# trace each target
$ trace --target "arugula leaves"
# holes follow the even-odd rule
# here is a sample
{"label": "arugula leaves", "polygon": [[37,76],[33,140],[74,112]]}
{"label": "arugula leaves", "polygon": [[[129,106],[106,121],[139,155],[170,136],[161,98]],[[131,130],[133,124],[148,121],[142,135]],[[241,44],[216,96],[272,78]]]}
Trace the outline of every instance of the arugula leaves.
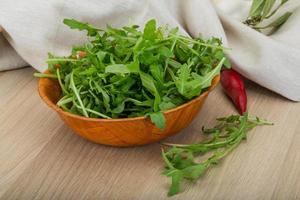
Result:
{"label": "arugula leaves", "polygon": [[154,113],[150,113],[149,115],[152,123],[154,123],[159,129],[163,130],[165,127],[165,118],[162,112],[158,112]]}
{"label": "arugula leaves", "polygon": [[[247,133],[256,126],[267,125],[272,125],[272,123],[259,119],[258,117],[254,118],[250,118],[246,112],[243,116],[233,115],[217,119],[217,123],[212,129],[203,129],[203,133],[211,137],[207,140],[192,144],[179,144],[163,143],[164,147],[162,150],[162,157],[165,162],[166,167],[163,173],[166,176],[171,178],[172,182],[167,196],[172,196],[180,192],[180,185],[184,179],[192,181],[196,181],[208,168],[219,163],[224,157],[234,149],[247,137]],[[211,153],[209,157],[203,161],[199,162],[195,160],[207,153]]]}
{"label": "arugula leaves", "polygon": [[64,18],[63,23],[68,26],[72,29],[85,30],[87,31],[89,36],[94,36],[99,32],[97,31],[101,31],[101,29],[95,27],[90,24],[86,23],[84,23],[77,21],[73,19],[65,19]]}
{"label": "arugula leaves", "polygon": [[143,38],[146,40],[153,40],[151,41],[155,40],[156,36],[156,21],[153,19],[152,19],[148,21],[145,26],[144,31]]}
{"label": "arugula leaves", "polygon": [[229,67],[229,62],[225,57],[220,40],[216,38],[204,39],[199,37],[193,39],[179,34],[177,28],[169,31],[165,28],[157,27],[155,19],[148,20],[142,32],[137,25],[114,28],[110,26],[103,30],[90,24],[77,21],[73,19],[65,19],[63,23],[71,28],[87,32],[90,42],[82,45],[73,47],[69,57],[58,57],[50,54],[47,61],[50,74],[36,74],[37,77],[57,78],[63,92],[62,96],[57,105],[68,112],[89,117],[100,118],[122,118],[140,116],[148,116],[159,129],[165,129],[166,122],[162,112],[180,105],[199,95],[209,87],[213,78],[219,74],[223,64]]}

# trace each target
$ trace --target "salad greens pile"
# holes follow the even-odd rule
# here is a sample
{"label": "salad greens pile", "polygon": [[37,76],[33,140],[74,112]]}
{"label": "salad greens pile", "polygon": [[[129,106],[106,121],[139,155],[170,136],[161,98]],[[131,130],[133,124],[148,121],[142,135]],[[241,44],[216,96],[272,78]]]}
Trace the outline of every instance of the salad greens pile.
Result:
{"label": "salad greens pile", "polygon": [[199,37],[193,39],[179,34],[178,27],[170,30],[166,27],[157,27],[154,19],[146,22],[143,32],[139,30],[137,25],[114,28],[110,26],[103,30],[87,23],[79,22],[73,19],[65,19],[64,22],[69,28],[87,31],[90,41],[83,45],[73,47],[69,57],[58,57],[50,54],[47,61],[49,74],[42,74],[36,73],[35,76],[40,77],[56,78],[62,90],[62,96],[57,105],[68,112],[87,117],[100,118],[122,118],[140,116],[148,116],[155,125],[162,130],[165,126],[165,119],[162,112],[180,105],[201,94],[209,88],[213,79],[219,74],[223,65],[229,67],[229,63],[224,54],[220,39],[212,38],[206,40]]}
{"label": "salad greens pile", "polygon": [[[162,148],[162,156],[165,162],[166,166],[164,174],[172,179],[172,183],[168,195],[171,196],[177,194],[180,190],[180,184],[184,179],[192,181],[196,181],[208,168],[219,163],[222,158],[223,158],[234,149],[247,137],[247,133],[256,126],[267,125],[272,125],[272,123],[259,119],[258,117],[254,118],[250,118],[246,112],[243,116],[233,115],[217,119],[217,123],[212,129],[203,129],[203,133],[211,136],[210,139],[192,144],[177,144],[163,143],[164,146],[169,148]],[[200,157],[204,157],[207,153],[211,153],[209,157],[203,161],[199,162],[195,161]]]}

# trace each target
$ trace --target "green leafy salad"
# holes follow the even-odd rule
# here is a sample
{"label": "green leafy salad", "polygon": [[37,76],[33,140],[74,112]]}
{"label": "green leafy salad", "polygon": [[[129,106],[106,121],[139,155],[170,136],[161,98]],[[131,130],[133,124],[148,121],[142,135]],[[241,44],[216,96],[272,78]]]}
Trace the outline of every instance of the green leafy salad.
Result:
{"label": "green leafy salad", "polygon": [[83,23],[72,19],[65,19],[64,23],[71,28],[86,31],[90,41],[83,45],[73,47],[69,57],[58,57],[50,54],[47,61],[49,74],[36,73],[35,76],[40,77],[54,78],[58,80],[62,91],[61,99],[56,103],[59,107],[68,112],[87,117],[108,119],[113,118],[123,118],[141,116],[150,117],[151,121],[160,129],[165,129],[165,119],[162,112],[178,106],[198,96],[209,88],[213,79],[219,74],[222,66],[230,67],[229,61],[226,59],[220,39],[215,38],[205,39],[200,37],[192,38],[178,34],[178,28],[168,29],[167,26],[157,27],[154,19],[147,22],[142,32],[137,25],[114,28],[110,26],[103,30],[87,23]]}

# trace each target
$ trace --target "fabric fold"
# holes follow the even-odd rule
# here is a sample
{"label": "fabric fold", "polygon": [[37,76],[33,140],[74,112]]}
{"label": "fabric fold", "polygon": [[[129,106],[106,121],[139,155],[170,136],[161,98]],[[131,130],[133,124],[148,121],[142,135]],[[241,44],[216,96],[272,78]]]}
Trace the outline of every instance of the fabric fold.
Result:
{"label": "fabric fold", "polygon": [[[116,0],[112,1],[98,0],[92,0],[84,2],[77,0],[50,0],[46,1],[34,0],[25,1],[21,0],[0,0],[0,25],[5,31],[5,39],[0,36],[0,70],[10,69],[30,65],[39,71],[44,71],[47,66],[45,62],[48,52],[52,52],[57,55],[63,56],[68,54],[72,45],[79,44],[86,42],[85,33],[70,29],[61,22],[65,18],[72,18],[91,23],[103,28],[108,24],[119,27],[129,23],[142,25],[148,20],[155,17],[160,25],[167,24],[171,27],[178,26],[181,33],[194,37],[200,34],[205,37],[217,37],[221,38],[225,46],[232,48],[227,53],[234,64],[234,68],[247,78],[294,101],[300,101],[300,17],[299,0],[289,0],[281,12],[288,10],[293,10],[293,15],[273,36],[266,36],[248,27],[241,22],[247,15],[251,1],[239,0],[152,0]],[[283,13],[278,13],[277,17]]]}

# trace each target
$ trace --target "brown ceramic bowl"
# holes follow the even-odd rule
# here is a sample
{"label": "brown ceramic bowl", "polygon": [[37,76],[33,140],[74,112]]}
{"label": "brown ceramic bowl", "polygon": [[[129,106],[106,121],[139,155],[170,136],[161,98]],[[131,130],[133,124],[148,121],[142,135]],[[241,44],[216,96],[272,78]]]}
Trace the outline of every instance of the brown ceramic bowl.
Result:
{"label": "brown ceramic bowl", "polygon": [[65,123],[77,134],[87,139],[96,143],[121,147],[142,145],[159,141],[167,137],[175,134],[184,128],[188,126],[195,117],[201,108],[210,91],[218,84],[220,77],[218,76],[214,78],[214,79],[210,88],[198,97],[182,105],[170,110],[164,112],[166,120],[166,128],[162,131],[152,124],[149,118],[139,117],[115,119],[107,119],[89,118],[69,113],[64,111],[56,105],[56,104],[60,97],[61,93],[60,87],[57,81],[46,78],[40,78],[38,85],[38,89],[40,96],[47,105],[56,111]]}

